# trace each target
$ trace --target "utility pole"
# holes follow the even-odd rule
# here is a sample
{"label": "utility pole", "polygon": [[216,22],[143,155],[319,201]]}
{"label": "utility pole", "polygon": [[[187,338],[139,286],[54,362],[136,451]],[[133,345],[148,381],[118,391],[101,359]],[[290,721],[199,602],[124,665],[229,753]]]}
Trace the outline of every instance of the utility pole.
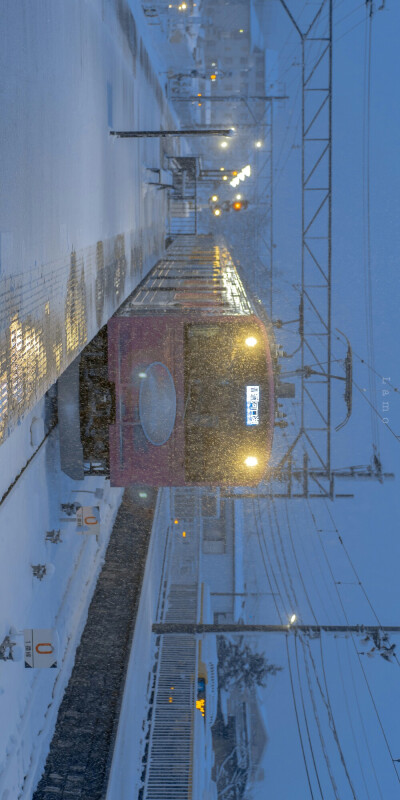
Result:
{"label": "utility pole", "polygon": [[234,101],[239,101],[247,103],[249,100],[262,101],[285,100],[289,97],[285,95],[252,95],[248,96],[232,94],[234,95],[205,95],[199,94],[197,95],[174,95],[172,99],[174,101],[194,101],[198,102],[209,101],[215,102]]}
{"label": "utility pole", "polygon": [[232,128],[227,129],[206,129],[202,130],[196,129],[164,130],[156,131],[152,130],[134,131],[110,131],[110,135],[119,138],[163,138],[171,136],[183,137],[188,136],[210,136],[214,135],[227,137],[231,137],[233,134]]}
{"label": "utility pole", "polygon": [[375,636],[381,633],[400,633],[400,626],[374,626],[361,624],[357,625],[319,625],[293,624],[281,625],[228,623],[214,624],[161,622],[153,624],[152,629],[153,633],[158,635],[171,634],[193,635],[211,633],[219,634],[230,633],[295,633],[299,632],[307,634],[336,633],[351,633]]}

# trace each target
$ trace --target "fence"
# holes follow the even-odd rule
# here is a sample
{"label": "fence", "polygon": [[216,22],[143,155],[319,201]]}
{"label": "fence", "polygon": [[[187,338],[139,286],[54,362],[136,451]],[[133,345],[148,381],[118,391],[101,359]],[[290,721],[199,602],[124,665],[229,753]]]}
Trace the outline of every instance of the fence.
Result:
{"label": "fence", "polygon": [[[197,641],[195,636],[170,635],[156,638],[156,660],[150,698],[150,723],[143,761],[144,769],[144,785],[140,795],[143,800],[190,800],[193,790],[193,757],[195,713],[197,690]],[[187,535],[182,537],[182,525],[177,526],[173,524],[169,532],[168,552],[157,619],[167,622],[197,622],[199,613],[199,576],[200,542],[198,514],[200,495],[198,489],[171,489],[171,505],[175,514],[179,510],[179,520],[189,522]]]}

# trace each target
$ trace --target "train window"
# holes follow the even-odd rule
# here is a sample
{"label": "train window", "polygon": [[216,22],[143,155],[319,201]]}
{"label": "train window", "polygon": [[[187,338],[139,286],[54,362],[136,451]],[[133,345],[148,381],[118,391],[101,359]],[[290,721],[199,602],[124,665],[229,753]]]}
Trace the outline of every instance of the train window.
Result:
{"label": "train window", "polygon": [[[265,433],[269,420],[268,406],[269,400],[267,365],[262,347],[247,346],[246,341],[253,332],[256,341],[260,332],[248,331],[245,325],[230,320],[222,325],[188,324],[185,339],[185,398],[184,413],[185,435],[185,465],[186,479],[195,482],[201,482],[203,474],[213,481],[227,482],[236,481],[253,482],[255,477],[261,477],[266,464],[267,456],[264,449]],[[249,465],[254,466],[254,471],[250,477]]]}

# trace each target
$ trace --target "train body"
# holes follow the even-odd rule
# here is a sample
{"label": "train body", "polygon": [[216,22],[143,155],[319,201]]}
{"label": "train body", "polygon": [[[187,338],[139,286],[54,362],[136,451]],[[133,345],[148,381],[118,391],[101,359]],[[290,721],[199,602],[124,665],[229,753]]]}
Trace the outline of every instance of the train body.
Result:
{"label": "train body", "polygon": [[[107,363],[107,384],[113,401],[107,400],[107,392],[100,392],[100,404],[113,408],[105,430],[101,433],[101,408],[91,417],[90,386],[94,373],[90,360],[83,358],[81,369],[81,434],[85,462],[96,472],[96,463],[107,458],[111,485],[257,485],[264,475],[271,453],[275,414],[273,369],[268,332],[244,286],[223,241],[200,236],[181,236],[167,249],[166,254],[109,321],[102,333]],[[89,346],[89,353],[95,356],[97,346]]]}

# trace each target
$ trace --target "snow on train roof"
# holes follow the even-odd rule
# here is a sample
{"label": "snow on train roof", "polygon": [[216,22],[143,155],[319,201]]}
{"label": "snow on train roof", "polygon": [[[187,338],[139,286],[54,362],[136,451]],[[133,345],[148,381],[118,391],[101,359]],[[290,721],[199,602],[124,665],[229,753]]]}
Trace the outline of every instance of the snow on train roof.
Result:
{"label": "snow on train roof", "polygon": [[253,313],[253,308],[228,250],[223,240],[208,236],[183,236],[173,242],[163,259],[159,261],[135,291],[121,307],[116,315],[123,316],[140,313],[148,313],[162,308],[164,313],[197,309],[207,314],[216,315],[247,315]]}

